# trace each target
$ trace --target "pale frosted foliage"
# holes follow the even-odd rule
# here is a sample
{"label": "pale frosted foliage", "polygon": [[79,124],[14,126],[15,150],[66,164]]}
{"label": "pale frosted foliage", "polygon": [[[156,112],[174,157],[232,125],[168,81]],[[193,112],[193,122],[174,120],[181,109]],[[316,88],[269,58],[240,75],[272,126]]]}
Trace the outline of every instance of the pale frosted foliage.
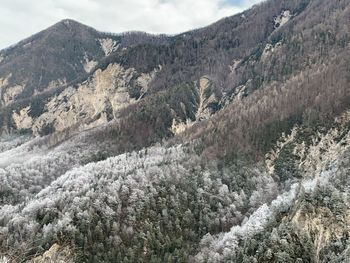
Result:
{"label": "pale frosted foliage", "polygon": [[[182,160],[185,155],[179,147],[169,149],[156,147],[147,150],[147,154],[143,151],[124,154],[98,163],[92,163],[82,167],[74,168],[61,176],[54,181],[48,186],[37,194],[33,200],[26,202],[24,208],[18,209],[24,205],[16,206],[1,206],[0,222],[6,222],[13,227],[18,228],[25,238],[27,232],[29,238],[31,233],[38,230],[38,226],[33,219],[43,211],[48,211],[57,212],[57,206],[64,206],[56,223],[45,226],[42,230],[44,235],[52,235],[52,231],[57,232],[63,231],[74,232],[74,227],[72,224],[72,215],[75,213],[83,213],[79,209],[89,203],[97,207],[103,209],[105,217],[111,217],[115,215],[115,211],[110,208],[107,204],[95,198],[91,200],[91,196],[109,199],[108,203],[118,203],[123,196],[128,196],[130,204],[135,203],[145,198],[144,189],[152,181],[159,181],[167,178],[171,174],[164,174],[164,170],[160,169],[158,166],[169,162],[176,163]],[[8,180],[16,180],[16,170],[13,170]],[[6,228],[1,228],[0,233],[7,233]],[[46,164],[47,158],[42,161]],[[130,227],[125,231],[130,232]],[[19,177],[23,180],[22,176]]]}
{"label": "pale frosted foliage", "polygon": [[[10,246],[25,251],[30,243],[38,247],[45,245],[51,245],[61,238],[77,239],[85,244],[94,244],[97,248],[101,247],[98,242],[104,242],[112,247],[124,248],[126,240],[139,243],[139,239],[145,240],[144,251],[151,251],[147,244],[156,231],[162,239],[166,232],[158,225],[164,223],[178,233],[185,227],[187,233],[199,228],[201,232],[196,237],[199,242],[198,254],[193,258],[197,262],[224,262],[233,255],[243,241],[265,231],[267,226],[282,213],[288,213],[293,207],[301,192],[310,193],[320,186],[329,184],[338,173],[338,167],[342,163],[340,156],[348,150],[347,135],[338,143],[334,139],[339,133],[332,130],[305,150],[301,159],[309,164],[316,162],[322,150],[324,163],[311,169],[300,179],[295,178],[286,185],[280,184],[273,171],[266,171],[260,163],[252,167],[240,165],[220,169],[212,165],[201,165],[198,156],[185,146],[180,145],[171,147],[155,146],[143,150],[126,153],[97,162],[83,163],[94,149],[90,147],[84,148],[72,140],[52,149],[45,146],[39,146],[36,140],[28,142],[0,154],[0,161],[17,157],[19,162],[4,162],[0,171],[2,202],[0,206],[0,241],[3,246]],[[284,138],[275,152],[270,155],[271,160],[277,159],[283,147],[296,141],[299,129],[294,129],[292,135]],[[299,143],[296,148],[306,144]]]}
{"label": "pale frosted foliage", "polygon": [[[12,164],[4,167],[3,181],[8,183],[2,185],[2,193],[12,193],[13,204],[0,206],[0,236],[4,237],[1,241],[7,244],[16,244],[17,248],[25,248],[28,243],[54,240],[59,235],[73,236],[81,230],[84,225],[95,221],[98,214],[99,220],[106,220],[111,223],[111,227],[114,232],[110,239],[117,243],[123,238],[143,234],[135,232],[140,219],[143,215],[146,208],[153,204],[155,199],[163,190],[164,186],[170,187],[167,193],[170,203],[160,209],[159,216],[171,221],[174,216],[173,206],[179,206],[178,202],[183,198],[197,202],[203,202],[202,205],[212,209],[201,220],[210,227],[216,228],[222,225],[234,225],[242,219],[241,211],[251,195],[260,196],[267,202],[271,201],[277,190],[275,184],[269,175],[257,169],[244,169],[244,180],[248,180],[253,189],[233,191],[230,184],[232,180],[236,180],[233,171],[225,168],[223,179],[216,169],[202,168],[198,166],[198,157],[181,145],[168,148],[159,146],[155,146],[136,152],[127,153],[95,163],[89,163],[82,166],[77,162],[89,152],[72,151],[68,145],[63,145],[47,153],[41,149],[36,149],[37,156],[30,157],[19,164]],[[185,213],[184,222],[193,220],[192,204],[185,202],[188,206]],[[185,180],[190,183],[192,179],[198,182],[199,186],[182,185]],[[101,235],[104,228],[110,226],[103,226],[100,221],[101,226],[96,226],[95,232]],[[29,157],[33,151],[27,150],[26,153]],[[264,196],[265,191],[270,191],[269,195]],[[254,211],[256,207],[252,206],[250,212]],[[142,223],[147,225],[147,221]]]}
{"label": "pale frosted foliage", "polygon": [[228,233],[221,234],[214,238],[211,236],[209,241],[207,236],[201,243],[203,246],[202,251],[196,255],[196,262],[221,262],[225,262],[225,257],[230,257],[230,255],[234,254],[237,247],[242,240],[247,239],[258,233],[263,231],[268,223],[274,220],[279,213],[287,211],[292,207],[299,194],[301,189],[303,189],[304,193],[311,193],[318,187],[329,184],[329,179],[337,173],[337,161],[330,168],[321,172],[312,179],[307,179],[299,183],[296,183],[292,185],[290,190],[280,195],[268,205],[269,204],[264,204],[257,209],[249,218],[240,225],[232,227]]}

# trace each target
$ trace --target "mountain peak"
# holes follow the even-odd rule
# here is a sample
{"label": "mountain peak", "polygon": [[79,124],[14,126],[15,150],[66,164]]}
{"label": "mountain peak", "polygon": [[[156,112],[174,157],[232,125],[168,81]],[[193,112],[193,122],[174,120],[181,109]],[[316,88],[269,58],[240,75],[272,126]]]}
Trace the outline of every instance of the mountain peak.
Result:
{"label": "mountain peak", "polygon": [[0,263],[15,262],[169,262],[253,262],[257,263],[274,262],[349,262],[350,203],[350,100],[349,83],[350,33],[347,26],[350,12],[350,0],[267,0],[256,7],[203,28],[172,36],[160,36],[141,33],[110,34],[97,31],[70,19],[63,20],[0,54]]}
{"label": "mountain peak", "polygon": [[81,23],[73,19],[67,18],[65,19],[64,19],[58,22],[59,23],[63,23],[67,25],[72,24],[80,24],[81,26]]}
{"label": "mountain peak", "polygon": [[96,30],[91,27],[90,27],[75,20],[71,19],[63,19],[55,24],[51,27],[48,29],[53,28],[57,29],[60,28],[76,30],[82,30],[86,29],[96,31]]}

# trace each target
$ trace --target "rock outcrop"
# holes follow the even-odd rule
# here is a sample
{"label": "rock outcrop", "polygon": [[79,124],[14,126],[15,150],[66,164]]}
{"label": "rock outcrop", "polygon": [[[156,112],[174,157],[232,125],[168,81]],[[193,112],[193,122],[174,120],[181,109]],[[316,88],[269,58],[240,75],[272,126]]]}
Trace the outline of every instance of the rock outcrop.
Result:
{"label": "rock outcrop", "polygon": [[[61,131],[75,125],[81,126],[85,128],[90,128],[100,124],[105,123],[112,119],[117,118],[120,111],[124,108],[140,99],[147,90],[150,82],[156,74],[157,69],[148,74],[138,72],[132,68],[127,69],[117,64],[111,64],[104,70],[99,69],[86,81],[80,84],[76,87],[68,87],[63,92],[58,95],[53,97],[45,104],[45,108],[42,114],[35,118],[30,116],[31,107],[26,107],[17,112],[13,112],[12,117],[17,129],[31,129],[35,135],[40,134],[46,134],[55,131]],[[131,89],[138,90],[138,95],[131,94]]]}
{"label": "rock outcrop", "polygon": [[69,247],[61,246],[57,244],[55,244],[51,246],[51,247],[48,251],[44,252],[41,256],[36,257],[26,262],[27,263],[73,263],[75,262],[75,258],[74,253]]}

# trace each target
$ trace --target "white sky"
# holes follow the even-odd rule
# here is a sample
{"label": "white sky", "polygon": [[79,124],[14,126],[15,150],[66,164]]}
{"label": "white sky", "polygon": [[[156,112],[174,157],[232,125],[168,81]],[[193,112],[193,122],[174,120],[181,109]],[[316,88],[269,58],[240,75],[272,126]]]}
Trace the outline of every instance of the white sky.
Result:
{"label": "white sky", "polygon": [[0,0],[0,28],[1,32],[0,43],[0,49],[4,48],[40,31],[61,20],[67,18],[73,19],[102,31],[112,32],[115,33],[132,30],[145,31],[151,33],[177,33],[207,25],[223,17],[233,15],[263,0]]}

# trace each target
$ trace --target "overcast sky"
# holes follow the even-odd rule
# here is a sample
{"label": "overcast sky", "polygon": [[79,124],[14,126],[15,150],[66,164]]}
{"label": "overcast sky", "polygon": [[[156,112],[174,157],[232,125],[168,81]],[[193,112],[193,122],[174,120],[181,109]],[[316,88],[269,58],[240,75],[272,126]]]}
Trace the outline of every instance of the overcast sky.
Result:
{"label": "overcast sky", "polygon": [[67,18],[73,19],[102,31],[113,32],[115,33],[132,30],[145,31],[152,33],[168,33],[172,34],[207,25],[223,17],[233,15],[263,0],[1,0],[0,7],[0,28],[1,32],[0,43],[0,49],[4,48],[40,31],[61,20]]}

